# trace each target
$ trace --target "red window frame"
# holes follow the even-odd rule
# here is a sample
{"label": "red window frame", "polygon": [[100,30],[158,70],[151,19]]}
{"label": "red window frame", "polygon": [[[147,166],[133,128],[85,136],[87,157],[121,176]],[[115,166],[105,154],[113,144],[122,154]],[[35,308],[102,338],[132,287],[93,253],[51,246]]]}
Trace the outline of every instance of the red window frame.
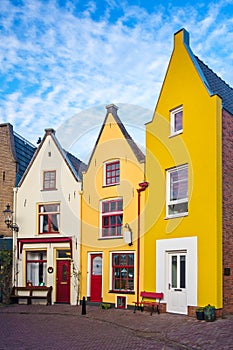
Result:
{"label": "red window frame", "polygon": [[102,237],[109,237],[122,236],[123,216],[123,199],[114,199],[116,200],[112,200],[104,201],[102,203]]}
{"label": "red window frame", "polygon": [[50,204],[45,204],[39,205],[39,214],[38,212],[39,220],[39,234],[46,234],[50,233],[54,234],[59,233],[59,229],[60,209],[60,204],[58,203],[52,203]]}
{"label": "red window frame", "polygon": [[[35,276],[34,275],[29,277],[29,272],[30,264],[32,264],[38,266],[38,269],[33,269],[34,273],[37,273],[38,284],[36,285],[46,285],[46,277],[47,257],[47,252],[46,250],[42,250],[40,251],[26,251],[26,277],[27,285],[35,285],[34,280],[35,280]],[[30,254],[32,255],[30,260],[29,255]],[[36,257],[32,258],[34,256]]]}
{"label": "red window frame", "polygon": [[111,162],[105,164],[105,185],[108,186],[121,183],[120,182],[120,161],[119,160]]}
{"label": "red window frame", "polygon": [[121,252],[123,253],[112,253],[112,290],[115,291],[133,291],[134,289],[134,254],[133,252],[127,253]]}
{"label": "red window frame", "polygon": [[56,189],[56,170],[51,170],[53,171],[44,171],[43,176],[43,190],[52,190]]}

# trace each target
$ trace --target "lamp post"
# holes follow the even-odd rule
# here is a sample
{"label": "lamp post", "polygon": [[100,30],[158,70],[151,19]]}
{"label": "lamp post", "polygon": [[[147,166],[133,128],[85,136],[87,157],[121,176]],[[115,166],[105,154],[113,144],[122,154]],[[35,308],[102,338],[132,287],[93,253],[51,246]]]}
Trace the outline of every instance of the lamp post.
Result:
{"label": "lamp post", "polygon": [[140,222],[141,208],[140,202],[141,196],[141,192],[145,191],[149,184],[149,183],[145,181],[138,184],[140,188],[137,189],[138,195],[138,228],[137,247],[137,305],[139,305],[139,286],[140,268],[140,228],[141,220]]}
{"label": "lamp post", "polygon": [[19,228],[17,224],[15,223],[14,222],[13,212],[10,207],[10,206],[9,202],[6,206],[6,208],[3,212],[5,220],[5,222],[8,228],[12,230],[13,234],[13,269],[12,274],[13,280],[12,278],[13,285],[16,285],[16,266],[17,268],[16,261],[16,238],[18,231],[19,233]]}
{"label": "lamp post", "polygon": [[10,206],[9,202],[6,206],[6,208],[3,212],[5,218],[5,222],[8,228],[12,229],[12,231],[18,232],[19,230],[19,228],[17,224],[15,223],[13,223],[13,212],[10,207]]}

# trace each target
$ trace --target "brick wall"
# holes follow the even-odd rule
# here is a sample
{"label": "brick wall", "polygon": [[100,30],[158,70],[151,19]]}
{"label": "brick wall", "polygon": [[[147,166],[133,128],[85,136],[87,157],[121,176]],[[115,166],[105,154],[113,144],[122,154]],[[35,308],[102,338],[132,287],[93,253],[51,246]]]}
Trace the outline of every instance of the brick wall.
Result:
{"label": "brick wall", "polygon": [[[222,146],[223,156],[223,224],[223,303],[224,313],[233,313],[233,116],[223,110],[223,121],[222,128],[223,142]],[[226,274],[230,273],[230,275]]]}
{"label": "brick wall", "polygon": [[5,210],[8,202],[13,210],[13,188],[15,187],[16,171],[16,162],[14,152],[14,147],[12,150],[13,138],[13,129],[12,125],[8,124],[0,124],[0,235],[8,236],[8,237],[12,236],[12,231],[6,227],[4,221],[3,210]]}

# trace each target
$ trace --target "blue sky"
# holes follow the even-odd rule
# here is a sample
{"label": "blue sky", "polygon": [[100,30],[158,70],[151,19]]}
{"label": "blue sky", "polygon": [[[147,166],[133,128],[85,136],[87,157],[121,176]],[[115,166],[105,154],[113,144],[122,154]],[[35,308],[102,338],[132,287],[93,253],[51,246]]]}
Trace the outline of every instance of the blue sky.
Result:
{"label": "blue sky", "polygon": [[[213,1],[199,1],[113,0],[69,0],[0,0],[0,123],[11,122],[16,132],[35,144],[39,136],[43,136],[45,128],[53,127],[66,148],[71,148],[75,140],[81,140],[85,146],[91,138],[82,138],[90,132],[93,139],[105,116],[105,105],[112,103],[120,105],[119,116],[126,125],[135,126],[143,131],[144,123],[151,119],[172,51],[174,33],[184,27],[190,33],[190,45],[194,53],[230,85],[233,86],[233,0]],[[144,113],[138,113],[135,121],[135,107]],[[80,158],[84,155],[80,150]]]}

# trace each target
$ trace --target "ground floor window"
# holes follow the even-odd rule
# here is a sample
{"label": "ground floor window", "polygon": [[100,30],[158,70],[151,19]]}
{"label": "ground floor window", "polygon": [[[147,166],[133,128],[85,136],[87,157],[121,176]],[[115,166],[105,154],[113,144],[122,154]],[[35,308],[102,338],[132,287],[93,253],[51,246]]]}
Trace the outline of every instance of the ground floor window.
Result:
{"label": "ground floor window", "polygon": [[27,252],[26,253],[26,265],[27,267],[26,272],[26,276],[27,284],[30,284],[34,286],[41,286],[46,285],[46,276],[47,256],[47,252],[45,251],[29,251]]}
{"label": "ground floor window", "polygon": [[112,256],[112,290],[116,290],[117,291],[121,290],[130,291],[134,290],[134,253],[113,253]]}

